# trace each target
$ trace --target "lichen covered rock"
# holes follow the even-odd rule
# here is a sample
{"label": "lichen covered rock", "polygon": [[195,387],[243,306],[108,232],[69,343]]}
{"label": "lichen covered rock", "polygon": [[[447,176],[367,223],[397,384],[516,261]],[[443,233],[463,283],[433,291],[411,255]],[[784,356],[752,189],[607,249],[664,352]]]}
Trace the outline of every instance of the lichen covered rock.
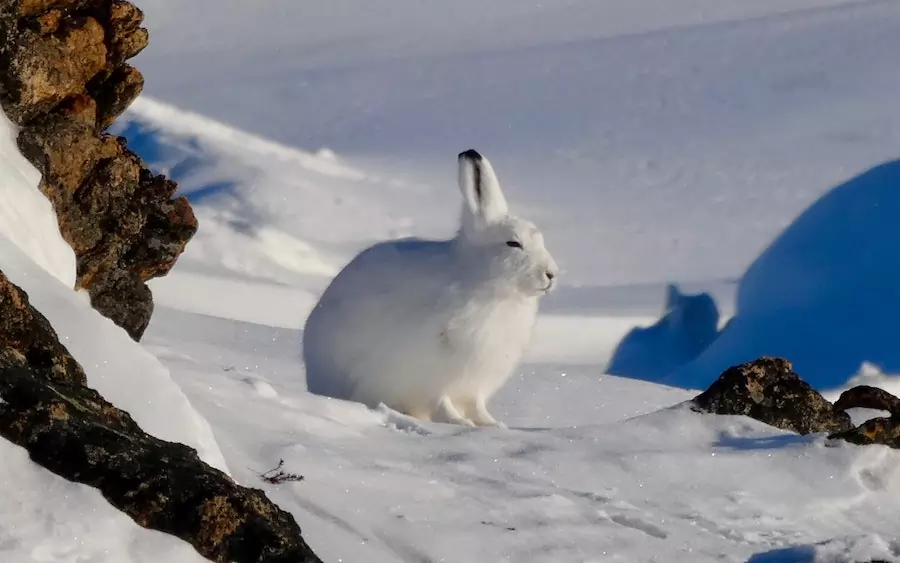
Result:
{"label": "lichen covered rock", "polygon": [[871,445],[876,444],[885,445],[895,449],[900,449],[900,417],[878,417],[868,420],[857,427],[849,430],[832,434],[828,438],[842,440],[859,445]]}
{"label": "lichen covered rock", "polygon": [[862,385],[850,389],[842,393],[835,405],[836,409],[844,410],[854,408],[863,408],[890,412],[890,417],[878,417],[871,419],[852,429],[832,434],[829,438],[842,440],[859,445],[881,444],[900,450],[900,398],[880,388]]}
{"label": "lichen covered rock", "polygon": [[86,376],[82,368],[59,341],[57,335],[45,317],[32,308],[26,294],[0,272],[0,349],[13,349],[34,369],[42,371],[47,378],[55,382],[82,385],[86,385]]}
{"label": "lichen covered rock", "polygon": [[727,415],[745,415],[775,427],[803,434],[822,432],[841,432],[852,428],[850,418],[845,412],[837,409],[795,373],[790,362],[780,358],[764,357],[754,361],[729,368],[708,389],[693,400],[695,409],[705,412]]}
{"label": "lichen covered rock", "polygon": [[859,385],[843,392],[834,405],[836,409],[844,411],[853,408],[862,408],[885,411],[894,415],[900,415],[900,399],[892,394],[882,389],[865,385]]}
{"label": "lichen covered rock", "polygon": [[148,37],[140,10],[124,0],[0,0],[0,105],[13,122],[21,127],[17,143],[25,156],[42,174],[41,191],[52,201],[63,237],[75,251],[77,262],[77,286],[88,290],[93,307],[125,329],[135,340],[140,339],[152,316],[153,304],[147,280],[168,273],[196,231],[197,223],[187,199],[175,197],[175,183],[151,173],[137,155],[128,150],[125,139],[103,133],[143,90],[143,76],[125,62],[147,46]]}
{"label": "lichen covered rock", "polygon": [[225,474],[201,461],[195,450],[184,445],[163,441],[144,432],[127,413],[113,406],[86,385],[83,371],[58,339],[45,318],[30,306],[27,295],[0,273],[0,409],[0,436],[26,449],[33,461],[65,478],[97,488],[111,504],[131,517],[139,525],[173,535],[190,543],[202,555],[213,561],[247,563],[300,563],[320,561],[305,542],[293,517],[273,504],[262,491],[239,486]]}

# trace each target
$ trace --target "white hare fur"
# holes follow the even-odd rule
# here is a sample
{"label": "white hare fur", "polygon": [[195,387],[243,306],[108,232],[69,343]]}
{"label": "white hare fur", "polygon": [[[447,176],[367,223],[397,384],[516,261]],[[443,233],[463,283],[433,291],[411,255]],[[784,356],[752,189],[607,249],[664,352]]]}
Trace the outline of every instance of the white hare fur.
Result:
{"label": "white hare fur", "polygon": [[539,298],[553,288],[558,269],[535,225],[511,214],[490,162],[472,149],[458,155],[459,186],[463,196],[461,227],[454,238],[447,240],[405,239],[378,243],[361,252],[334,278],[307,319],[304,332],[303,351],[310,393],[359,402],[374,408],[381,404],[419,419],[476,426],[505,426],[490,415],[485,404],[513,373],[528,344],[537,313]]}

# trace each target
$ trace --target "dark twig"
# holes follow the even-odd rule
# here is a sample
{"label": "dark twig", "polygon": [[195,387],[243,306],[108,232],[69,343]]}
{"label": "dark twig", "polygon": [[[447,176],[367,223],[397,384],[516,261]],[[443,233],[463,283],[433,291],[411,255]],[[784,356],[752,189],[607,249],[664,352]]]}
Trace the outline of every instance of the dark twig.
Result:
{"label": "dark twig", "polygon": [[282,470],[285,461],[281,459],[276,467],[259,475],[261,479],[271,484],[281,484],[287,482],[295,482],[304,481],[304,476],[292,473],[287,473]]}

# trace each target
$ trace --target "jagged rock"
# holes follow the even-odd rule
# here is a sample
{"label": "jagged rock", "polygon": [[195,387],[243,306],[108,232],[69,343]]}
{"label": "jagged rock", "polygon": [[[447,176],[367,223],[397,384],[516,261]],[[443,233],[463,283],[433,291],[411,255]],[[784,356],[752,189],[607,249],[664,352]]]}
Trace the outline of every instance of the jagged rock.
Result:
{"label": "jagged rock", "polygon": [[127,108],[143,89],[144,83],[143,75],[133,67],[126,65],[122,65],[103,81],[99,81],[89,87],[90,94],[97,101],[98,111],[96,121],[101,130],[108,128]]}
{"label": "jagged rock", "polygon": [[41,371],[51,381],[76,385],[86,385],[86,377],[81,367],[60,342],[56,334],[45,317],[32,308],[26,294],[0,273],[0,348],[16,350],[33,369]]}
{"label": "jagged rock", "polygon": [[46,319],[29,305],[27,295],[0,273],[0,416],[0,436],[26,449],[33,461],[67,479],[100,489],[106,500],[144,527],[174,535],[190,543],[201,555],[213,561],[244,563],[311,563],[320,561],[306,544],[293,517],[273,504],[262,491],[239,486],[226,475],[202,462],[192,447],[164,441],[144,433],[129,415],[110,404],[86,385],[83,371],[57,339]]}
{"label": "jagged rock", "polygon": [[[19,128],[18,145],[27,159],[42,173],[41,190],[53,204],[62,234],[77,256],[77,285],[87,289],[94,307],[139,339],[152,314],[152,297],[145,281],[168,272],[198,227],[190,206],[185,198],[174,198],[176,184],[149,171],[122,139],[102,133],[139,94],[144,84],[141,74],[124,62],[147,46],[147,31],[141,27],[143,15],[136,7],[122,0],[0,0],[0,106]],[[192,448],[146,435],[127,413],[114,407],[86,385],[86,374],[61,343],[45,318],[31,307],[25,293],[0,274],[0,436],[26,449],[35,462],[65,478],[98,488],[108,501],[142,526],[171,534],[191,543],[204,557],[221,562],[318,562],[292,516],[270,502],[262,491],[237,486],[227,475],[203,463]]]}
{"label": "jagged rock", "polygon": [[112,52],[112,66],[117,66],[140,53],[149,44],[149,35],[146,29],[141,27],[143,20],[143,13],[135,6],[127,1],[119,0],[113,0],[109,9],[109,22]]}
{"label": "jagged rock", "polygon": [[838,410],[795,373],[790,362],[780,358],[763,357],[757,360],[729,368],[708,389],[693,400],[696,410],[718,414],[749,416],[770,425],[802,434],[821,432],[842,432],[852,428],[850,418],[845,412]]}
{"label": "jagged rock", "polygon": [[852,429],[830,435],[830,439],[839,439],[859,445],[881,444],[900,450],[900,398],[882,389],[861,384],[842,393],[835,405],[836,409],[844,410],[852,408],[863,408],[890,412],[891,417],[879,417],[871,419]]}
{"label": "jagged rock", "polygon": [[862,408],[886,411],[895,416],[900,415],[900,399],[892,394],[882,389],[865,385],[860,385],[844,391],[834,405],[836,409],[844,411],[853,408]]}
{"label": "jagged rock", "polygon": [[21,128],[17,142],[24,155],[44,175],[39,189],[52,201],[64,239],[73,247],[77,260],[77,286],[88,290],[93,307],[125,329],[136,340],[140,339],[153,313],[152,295],[145,282],[168,272],[196,231],[197,223],[187,199],[174,197],[176,185],[161,176],[154,176],[127,146],[125,140],[103,133],[140,93],[144,85],[141,73],[124,62],[147,46],[148,34],[142,26],[143,13],[125,0],[0,0],[0,102],[6,114]]}
{"label": "jagged rock", "polygon": [[[85,84],[104,69],[107,63],[107,50],[103,26],[93,17],[69,18],[56,11],[28,21],[15,36],[15,40],[0,49],[4,62],[0,64],[0,78],[3,84],[3,108],[13,122],[24,123],[42,113],[48,112],[65,99],[84,92]],[[10,28],[2,37],[13,32]],[[40,31],[48,31],[44,36]]]}
{"label": "jagged rock", "polygon": [[838,439],[859,445],[868,445],[877,444],[886,445],[892,448],[900,449],[900,417],[877,417],[869,420],[855,428],[846,431],[834,433],[829,436],[830,439]]}

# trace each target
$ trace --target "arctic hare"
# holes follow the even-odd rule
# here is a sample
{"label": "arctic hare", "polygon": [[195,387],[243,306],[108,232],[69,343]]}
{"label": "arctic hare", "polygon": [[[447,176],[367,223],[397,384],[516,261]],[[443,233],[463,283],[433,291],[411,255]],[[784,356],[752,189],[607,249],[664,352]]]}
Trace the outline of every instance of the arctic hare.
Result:
{"label": "arctic hare", "polygon": [[360,402],[372,407],[382,404],[419,419],[477,426],[504,426],[487,411],[486,403],[511,375],[527,347],[536,317],[539,299],[554,287],[558,267],[545,247],[543,236],[532,223],[511,214],[491,164],[475,150],[468,150],[458,155],[459,185],[463,198],[460,230],[449,240],[406,239],[381,242],[362,251],[334,278],[305,322],[303,346],[308,388],[311,393]]}

